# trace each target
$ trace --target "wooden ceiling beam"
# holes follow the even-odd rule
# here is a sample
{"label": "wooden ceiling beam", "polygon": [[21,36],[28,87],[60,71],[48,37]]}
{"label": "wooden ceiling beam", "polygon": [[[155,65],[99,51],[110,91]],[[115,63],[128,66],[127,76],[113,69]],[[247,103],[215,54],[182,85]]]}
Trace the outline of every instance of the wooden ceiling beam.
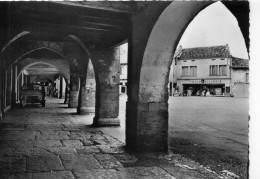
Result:
{"label": "wooden ceiling beam", "polygon": [[80,6],[74,6],[49,2],[11,2],[12,7],[13,7],[19,11],[26,11],[30,10],[38,12],[43,12],[48,15],[51,14],[59,14],[63,15],[65,14],[70,16],[81,17],[90,17],[107,18],[114,19],[118,21],[124,21],[131,18],[131,14],[119,12],[114,12],[95,8]]}
{"label": "wooden ceiling beam", "polygon": [[46,23],[54,24],[59,25],[63,25],[65,24],[69,26],[89,27],[93,27],[106,29],[119,29],[127,27],[130,24],[124,23],[119,23],[107,22],[105,21],[101,22],[97,20],[87,21],[88,20],[83,20],[81,19],[68,16],[63,17],[61,16],[50,17],[45,15],[40,15],[35,13],[31,13],[25,12],[26,13],[21,13],[19,16],[20,19],[27,19],[31,21],[40,21]]}

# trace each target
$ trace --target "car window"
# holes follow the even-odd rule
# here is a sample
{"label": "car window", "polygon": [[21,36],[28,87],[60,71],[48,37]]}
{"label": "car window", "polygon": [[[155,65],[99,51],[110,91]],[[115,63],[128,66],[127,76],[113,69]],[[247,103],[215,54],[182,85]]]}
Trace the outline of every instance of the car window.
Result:
{"label": "car window", "polygon": [[23,90],[42,90],[42,86],[41,85],[33,84],[28,84],[23,86]]}
{"label": "car window", "polygon": [[38,85],[35,85],[33,86],[34,90],[42,90],[42,86]]}

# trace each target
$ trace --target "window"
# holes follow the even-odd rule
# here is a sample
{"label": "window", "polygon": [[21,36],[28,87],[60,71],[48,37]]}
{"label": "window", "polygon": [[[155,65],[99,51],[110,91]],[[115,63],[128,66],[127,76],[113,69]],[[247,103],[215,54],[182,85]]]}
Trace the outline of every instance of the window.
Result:
{"label": "window", "polygon": [[188,66],[183,66],[182,69],[182,76],[188,76],[189,75],[188,72]]}
{"label": "window", "polygon": [[246,83],[249,83],[249,73],[246,73]]}
{"label": "window", "polygon": [[218,75],[218,65],[210,65],[210,75]]}
{"label": "window", "polygon": [[190,69],[190,76],[197,76],[197,66],[191,66]]}
{"label": "window", "polygon": [[227,66],[225,65],[220,65],[219,68],[219,75],[226,76],[227,74]]}

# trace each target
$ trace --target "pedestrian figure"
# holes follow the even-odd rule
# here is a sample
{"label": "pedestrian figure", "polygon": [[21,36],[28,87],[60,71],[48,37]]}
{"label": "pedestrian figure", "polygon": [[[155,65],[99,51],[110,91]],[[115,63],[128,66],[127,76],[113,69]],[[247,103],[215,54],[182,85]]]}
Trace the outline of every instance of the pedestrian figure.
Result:
{"label": "pedestrian figure", "polygon": [[204,92],[204,97],[206,97],[207,91],[207,87]]}

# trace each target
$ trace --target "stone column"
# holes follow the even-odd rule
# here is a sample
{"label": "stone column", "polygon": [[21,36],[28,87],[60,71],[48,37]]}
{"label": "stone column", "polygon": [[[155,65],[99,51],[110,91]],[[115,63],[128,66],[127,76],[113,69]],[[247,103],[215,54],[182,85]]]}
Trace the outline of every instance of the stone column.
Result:
{"label": "stone column", "polygon": [[21,75],[21,88],[25,82],[24,81],[24,76],[25,76],[22,72]]}
{"label": "stone column", "polygon": [[[159,56],[154,55],[154,51],[152,49],[147,57],[147,63],[144,65],[144,57],[149,37],[155,21],[160,14],[160,11],[153,10],[153,8],[165,9],[163,6],[153,7],[151,6],[141,13],[132,18],[132,30],[129,31],[128,46],[128,75],[127,90],[128,100],[126,106],[126,147],[128,150],[132,150],[140,152],[145,152],[150,151],[155,152],[165,152],[168,148],[168,104],[167,102],[168,98],[167,83],[163,83],[166,78],[167,80],[167,74],[163,69],[168,69],[168,63],[163,63],[161,59],[168,58],[167,54]],[[165,78],[158,78],[161,74],[165,74]],[[155,42],[153,47],[156,47]]]}
{"label": "stone column", "polygon": [[69,98],[69,102],[68,107],[71,108],[76,108],[78,106],[78,102],[79,86],[79,75],[76,71],[76,69],[72,69],[71,67],[70,76],[70,85]]}
{"label": "stone column", "polygon": [[13,73],[12,78],[13,76],[12,85],[12,106],[16,105],[17,91],[17,65],[13,65],[12,67],[13,69]]}
{"label": "stone column", "polygon": [[80,77],[80,88],[78,98],[77,114],[85,114],[85,111],[83,109],[86,99],[85,99],[86,83],[86,76],[87,74],[85,73],[83,74],[81,74]]}
{"label": "stone column", "polygon": [[17,100],[20,101],[20,90],[22,86],[22,74],[19,76],[17,82],[18,80],[17,85]]}
{"label": "stone column", "polygon": [[108,49],[95,49],[92,56],[95,69],[98,76],[96,79],[96,104],[95,115],[93,125],[96,126],[119,126],[120,122],[118,118],[119,112],[119,93],[120,71],[119,48],[110,48]]}
{"label": "stone column", "polygon": [[90,60],[89,61],[87,69],[87,73],[85,73],[81,75],[79,99],[79,104],[77,109],[77,113],[80,114],[87,114],[94,113],[95,111],[95,91],[96,93],[95,86],[95,78],[93,66]]}
{"label": "stone column", "polygon": [[69,86],[71,85],[67,84],[66,83],[65,94],[64,104],[67,104],[68,102],[69,88]]}
{"label": "stone column", "polygon": [[6,85],[6,107],[10,105],[11,105],[11,101],[12,87],[12,69],[10,66],[7,70],[6,75],[6,81],[7,79],[6,83],[7,87]]}
{"label": "stone column", "polygon": [[27,75],[27,83],[30,83],[30,75]]}
{"label": "stone column", "polygon": [[2,112],[3,110],[3,94],[4,88],[3,84],[4,78],[3,70],[3,66],[1,62],[2,62],[2,60],[0,57],[0,66],[1,64],[0,69],[0,120],[1,120],[3,116]]}
{"label": "stone column", "polygon": [[63,78],[64,77],[60,76],[60,84],[59,95],[59,99],[63,98],[62,97],[63,89]]}

